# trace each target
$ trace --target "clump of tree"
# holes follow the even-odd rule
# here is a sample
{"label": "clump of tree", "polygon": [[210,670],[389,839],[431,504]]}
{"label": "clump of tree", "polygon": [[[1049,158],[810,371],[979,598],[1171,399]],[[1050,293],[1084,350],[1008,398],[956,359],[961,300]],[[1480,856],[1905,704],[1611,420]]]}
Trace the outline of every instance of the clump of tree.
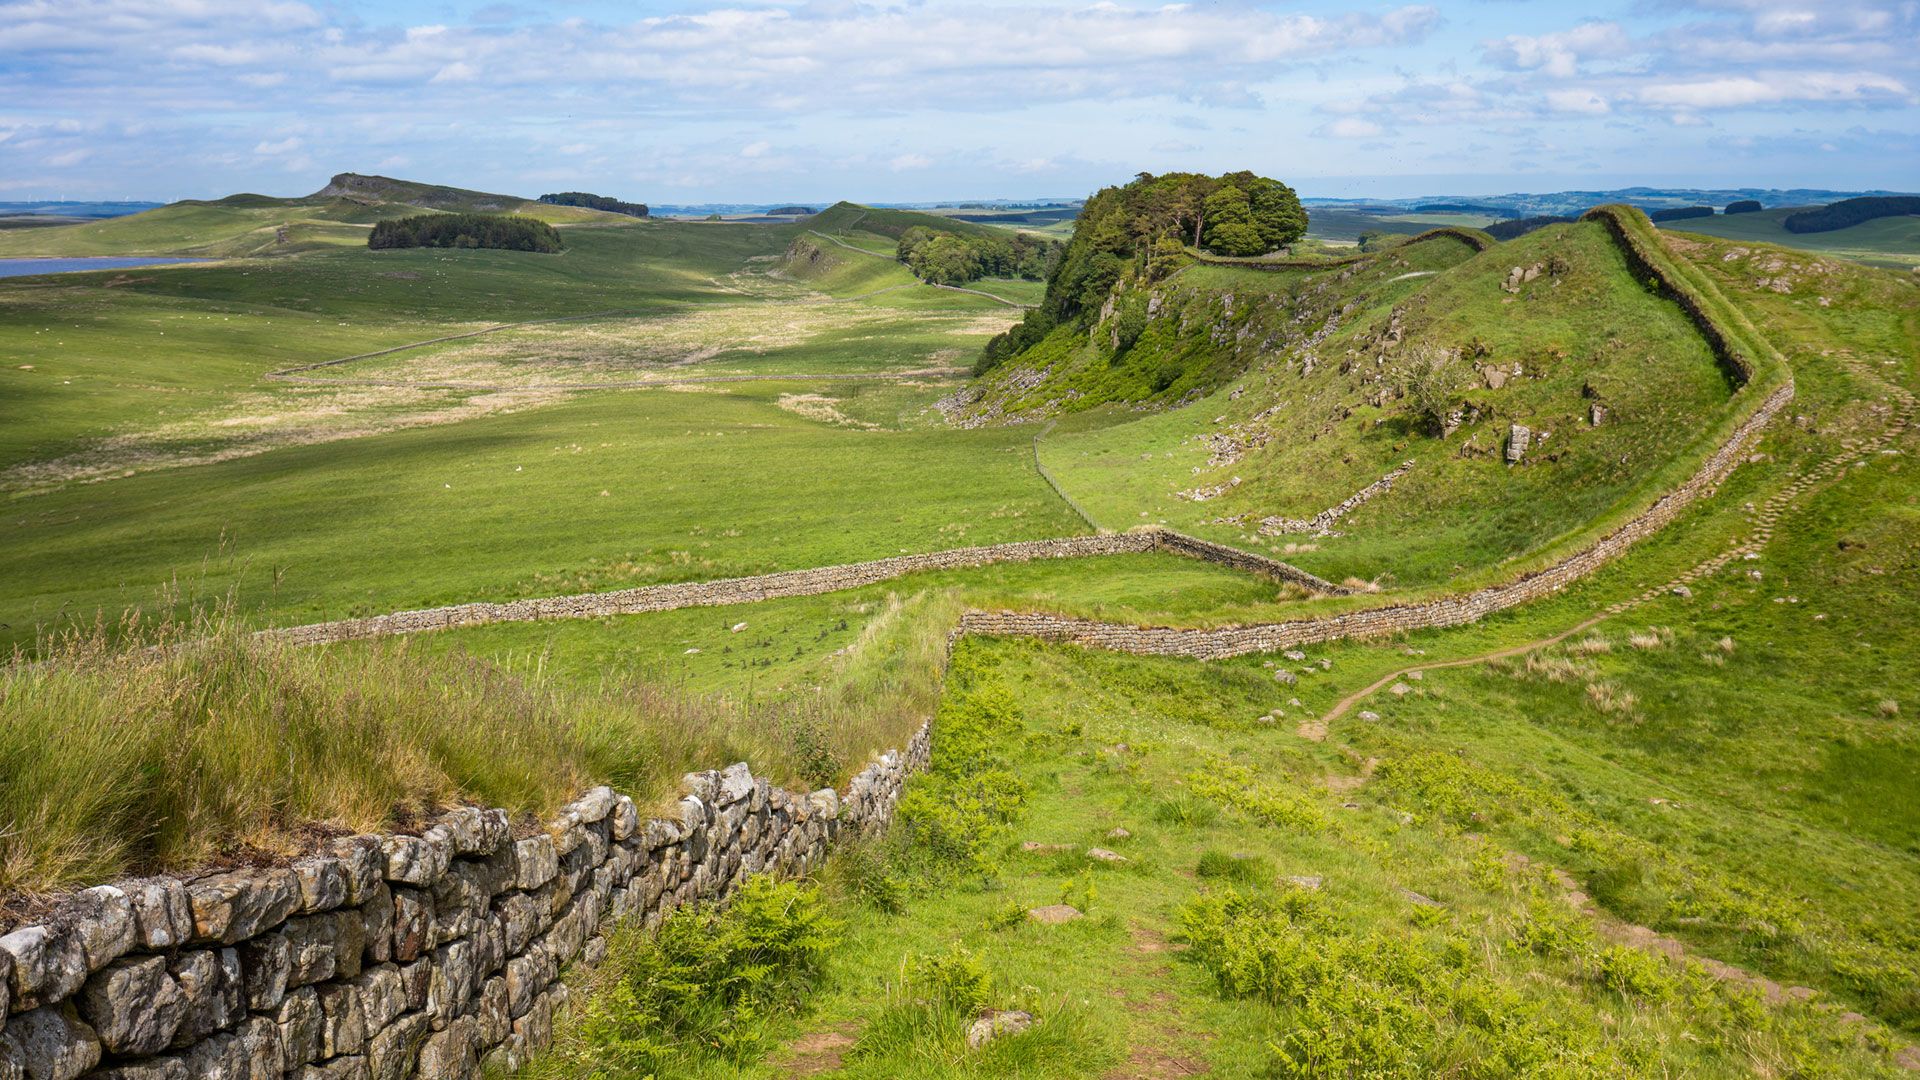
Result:
{"label": "clump of tree", "polygon": [[1650,220],[1656,223],[1715,216],[1716,211],[1712,206],[1696,206],[1662,209],[1653,211],[1649,216]]}
{"label": "clump of tree", "polygon": [[922,280],[933,284],[958,285],[985,277],[1014,277],[1043,281],[1063,248],[1059,242],[1018,232],[1006,238],[989,235],[963,235],[915,225],[901,232],[895,255]]}
{"label": "clump of tree", "polygon": [[1072,238],[1049,275],[1046,296],[1019,324],[988,342],[975,371],[984,372],[1039,342],[1058,326],[1083,324],[1096,315],[1115,285],[1124,279],[1159,281],[1185,264],[1188,245],[1215,254],[1239,256],[1257,255],[1286,248],[1305,234],[1309,218],[1292,188],[1278,181],[1243,171],[1215,177],[1192,173],[1140,174],[1128,185],[1102,189],[1084,204]]}
{"label": "clump of tree", "polygon": [[1789,231],[1799,234],[1833,231],[1882,217],[1920,214],[1920,196],[1870,196],[1841,200],[1825,207],[1795,213],[1786,217],[1781,224]]}
{"label": "clump of tree", "polygon": [[1745,200],[1739,200],[1729,203],[1724,210],[1724,214],[1729,215],[1758,212],[1764,209],[1762,203],[1757,200],[1749,199]]}
{"label": "clump of tree", "polygon": [[581,207],[642,218],[649,217],[649,208],[646,204],[629,202],[606,196],[583,192],[563,192],[546,194],[539,197],[539,202],[552,205]]}
{"label": "clump of tree", "polygon": [[388,249],[424,247],[477,249],[481,248],[548,253],[557,253],[563,250],[559,233],[553,226],[535,219],[521,216],[466,213],[420,215],[377,222],[369,235],[368,246],[373,249]]}
{"label": "clump of tree", "polygon": [[814,209],[806,206],[793,205],[773,208],[766,211],[766,216],[810,216],[819,212]]}
{"label": "clump of tree", "polygon": [[1434,434],[1445,434],[1448,420],[1472,384],[1474,371],[1454,350],[1428,343],[1418,343],[1408,348],[1393,372],[1394,383],[1411,404],[1419,422]]}

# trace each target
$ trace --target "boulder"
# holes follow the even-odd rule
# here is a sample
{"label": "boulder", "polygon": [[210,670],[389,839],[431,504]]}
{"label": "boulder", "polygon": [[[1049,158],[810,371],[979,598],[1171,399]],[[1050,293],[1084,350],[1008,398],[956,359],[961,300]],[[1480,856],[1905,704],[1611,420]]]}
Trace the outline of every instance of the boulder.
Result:
{"label": "boulder", "polygon": [[1029,1029],[1035,1021],[1031,1013],[1021,1010],[994,1010],[972,1022],[966,1034],[969,1047],[976,1050],[998,1038],[1016,1035]]}
{"label": "boulder", "polygon": [[1030,909],[1026,915],[1032,921],[1043,924],[1058,924],[1072,921],[1084,917],[1078,909],[1066,904],[1056,904]]}

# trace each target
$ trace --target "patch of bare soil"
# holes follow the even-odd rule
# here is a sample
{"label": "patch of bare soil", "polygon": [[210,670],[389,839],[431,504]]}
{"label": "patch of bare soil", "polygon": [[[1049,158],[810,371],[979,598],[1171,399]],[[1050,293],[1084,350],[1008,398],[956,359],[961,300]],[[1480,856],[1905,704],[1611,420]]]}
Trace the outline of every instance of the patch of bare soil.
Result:
{"label": "patch of bare soil", "polygon": [[[1175,1048],[1191,1039],[1208,1037],[1191,1032],[1180,1023],[1175,994],[1163,988],[1151,991],[1144,1002],[1134,1002],[1137,1021],[1126,1062],[1107,1072],[1102,1080],[1162,1080],[1211,1074],[1210,1066],[1201,1058],[1178,1052]],[[1171,942],[1154,926],[1136,923],[1130,926],[1131,965],[1158,979],[1172,976],[1171,968],[1159,959],[1165,954],[1184,950],[1184,946]],[[1126,991],[1116,986],[1113,992],[1126,997]]]}
{"label": "patch of bare soil", "polygon": [[845,1052],[856,1042],[857,1026],[852,1020],[833,1027],[803,1035],[788,1046],[783,1067],[787,1076],[812,1076],[836,1070],[843,1065]]}

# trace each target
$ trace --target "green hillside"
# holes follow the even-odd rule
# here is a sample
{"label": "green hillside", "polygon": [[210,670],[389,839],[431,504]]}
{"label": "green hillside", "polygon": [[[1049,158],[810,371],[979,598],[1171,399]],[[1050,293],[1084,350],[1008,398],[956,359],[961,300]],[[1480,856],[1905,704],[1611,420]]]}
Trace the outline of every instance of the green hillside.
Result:
{"label": "green hillside", "polygon": [[[533,844],[560,804],[603,782],[657,816],[685,814],[683,773],[739,762],[797,792],[844,783],[930,722],[931,763],[908,779],[890,829],[841,843],[809,876],[594,929],[548,905],[605,962],[567,966],[550,1048],[523,1038],[518,1077],[1158,1080],[1168,1077],[1897,1078],[1920,1066],[1920,737],[1920,518],[1911,470],[1920,448],[1920,277],[1746,238],[1660,230],[1621,207],[1504,242],[1423,222],[1403,244],[1327,257],[1195,217],[1221,181],[1184,175],[1093,201],[1052,281],[925,285],[894,258],[899,236],[918,225],[1004,239],[1004,228],[841,203],[795,223],[561,220],[562,253],[366,248],[371,223],[420,213],[499,212],[506,196],[361,176],[303,200],[241,195],[83,225],[0,232],[0,246],[59,236],[103,250],[285,256],[0,281],[0,641],[19,650],[0,669],[0,933],[35,921],[67,890],[140,875],[281,866],[346,831],[415,830],[451,806],[499,805]],[[254,632],[434,607],[561,597],[563,604],[422,615],[411,635],[304,645]],[[991,562],[959,549],[1032,540],[1048,558]],[[425,971],[491,932],[447,925]],[[912,571],[866,578],[843,564],[932,554]],[[1313,588],[1235,552],[1280,558],[1336,584]],[[579,595],[683,584],[672,604]],[[968,1038],[999,1010],[1024,1012],[1026,1030]],[[456,889],[403,887],[394,903],[457,904]],[[1520,604],[1486,600],[1515,582],[1546,583]],[[1208,254],[1199,241],[1267,249],[1247,259]]]}
{"label": "green hillside", "polygon": [[311,196],[290,199],[244,193],[213,201],[187,200],[137,214],[57,227],[0,231],[0,256],[172,255],[230,257],[281,255],[365,244],[372,223],[409,216],[423,210],[514,213],[554,224],[615,224],[632,219],[593,210],[386,178],[343,174]]}
{"label": "green hillside", "polygon": [[1792,233],[1782,226],[1784,219],[1809,207],[1785,207],[1740,214],[1690,219],[1662,226],[1671,230],[1752,243],[1764,243],[1847,258],[1872,265],[1900,268],[1920,267],[1920,216],[1909,215],[1879,218],[1842,229],[1815,233]]}

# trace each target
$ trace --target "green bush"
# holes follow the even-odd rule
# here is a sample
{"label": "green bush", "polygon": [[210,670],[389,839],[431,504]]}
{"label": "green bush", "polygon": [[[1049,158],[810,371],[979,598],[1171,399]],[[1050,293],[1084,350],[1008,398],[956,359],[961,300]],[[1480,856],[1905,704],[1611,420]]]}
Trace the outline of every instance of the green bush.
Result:
{"label": "green bush", "polygon": [[964,1013],[981,1011],[992,1002],[993,980],[977,955],[962,945],[956,944],[940,955],[918,954],[904,962],[903,984],[923,999]]}
{"label": "green bush", "polygon": [[934,723],[936,744],[933,760],[926,773],[908,785],[897,808],[897,825],[934,877],[945,868],[958,868],[975,875],[992,875],[1010,823],[1015,820],[1026,803],[1027,787],[1005,764],[1001,750],[1022,727],[1011,693],[995,682],[978,688],[949,692]]}
{"label": "green bush", "polygon": [[769,1046],[767,1022],[771,1017],[799,1012],[808,991],[817,983],[827,954],[837,942],[838,932],[816,887],[757,876],[748,880],[725,908],[709,905],[679,909],[651,938],[636,925],[624,932],[610,954],[614,959],[612,982],[590,995],[579,1029],[579,1048],[563,1048],[554,1055],[548,1070],[587,1067],[599,1074],[624,1072],[644,1076],[709,1058],[740,1064],[758,1058]]}

